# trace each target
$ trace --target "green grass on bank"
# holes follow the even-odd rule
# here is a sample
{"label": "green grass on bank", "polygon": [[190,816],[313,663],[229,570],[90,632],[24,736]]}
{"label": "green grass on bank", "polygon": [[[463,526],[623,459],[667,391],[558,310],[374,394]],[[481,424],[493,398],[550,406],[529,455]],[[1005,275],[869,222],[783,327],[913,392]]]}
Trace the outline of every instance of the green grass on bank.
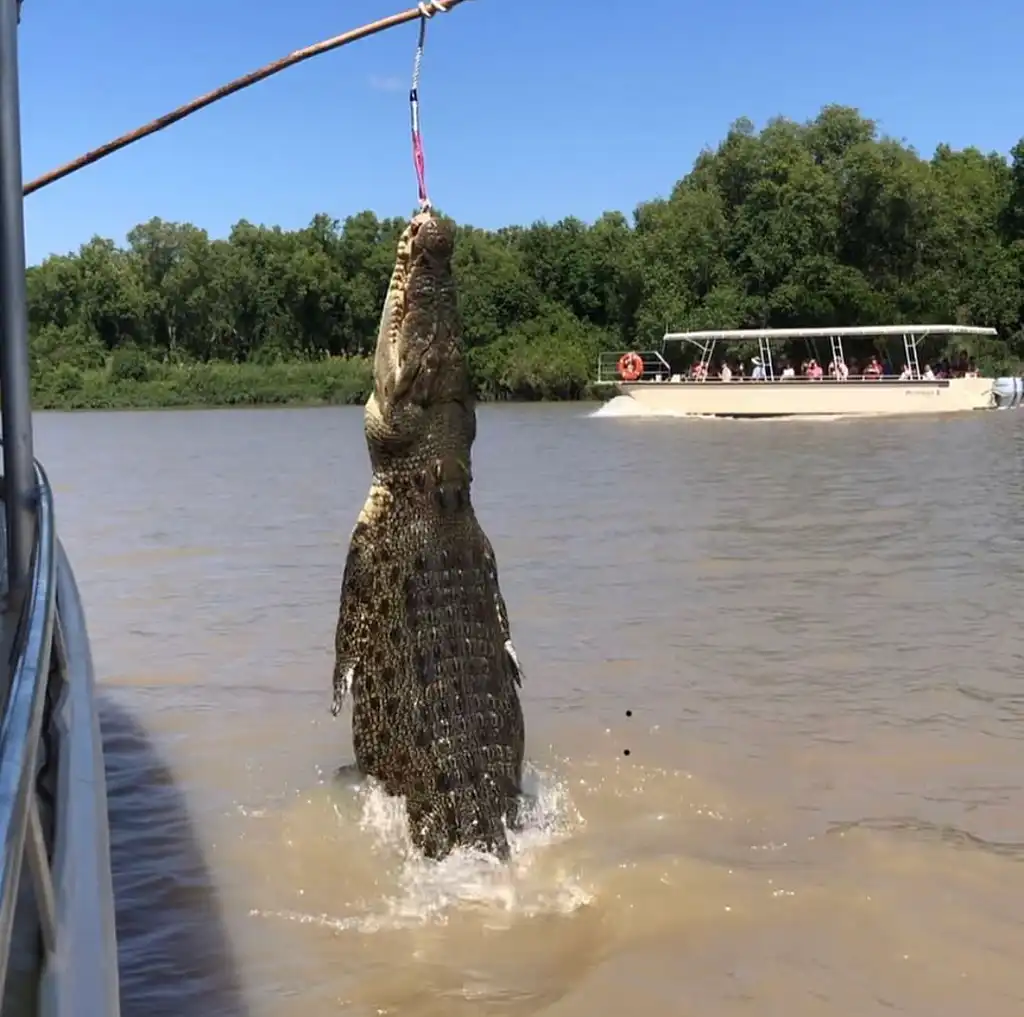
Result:
{"label": "green grass on bank", "polygon": [[[251,363],[235,364],[219,362],[181,364],[154,363],[138,356],[114,356],[103,368],[85,369],[66,363],[33,365],[33,405],[36,410],[93,410],[348,405],[365,403],[372,385],[372,361],[368,358],[333,358],[315,361],[262,364]],[[609,395],[589,388],[580,393],[584,398],[598,398]]]}
{"label": "green grass on bank", "polygon": [[68,364],[33,371],[33,405],[40,410],[152,409],[243,406],[342,405],[363,402],[369,394],[372,368],[368,359],[337,359],[309,362],[260,364],[201,363],[178,365],[134,361],[129,364],[113,362],[100,369],[84,370]]}

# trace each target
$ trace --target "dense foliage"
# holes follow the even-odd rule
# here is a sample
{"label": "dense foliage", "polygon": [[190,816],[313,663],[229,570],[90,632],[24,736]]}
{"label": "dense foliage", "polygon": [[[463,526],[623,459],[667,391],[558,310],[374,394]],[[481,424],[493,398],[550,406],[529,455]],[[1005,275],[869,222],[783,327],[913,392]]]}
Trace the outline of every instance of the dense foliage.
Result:
{"label": "dense foliage", "polygon": [[[807,125],[776,119],[759,133],[745,120],[735,123],[716,151],[705,151],[667,198],[643,203],[632,218],[611,211],[589,226],[575,219],[488,231],[462,226],[457,261],[465,330],[479,392],[490,398],[577,397],[586,390],[600,350],[655,347],[667,325],[674,329],[952,321],[996,326],[1001,338],[970,344],[981,368],[1016,371],[1024,357],[1024,140],[1005,157],[941,146],[928,161],[900,141],[879,136],[874,124],[852,109],[832,106]],[[164,405],[356,400],[364,397],[369,374],[365,356],[372,347],[398,235],[405,222],[362,212],[339,224],[324,214],[294,233],[240,221],[227,239],[212,240],[197,226],[153,220],[132,230],[124,248],[98,236],[71,255],[50,257],[28,273],[30,324],[37,404],[55,406]]]}

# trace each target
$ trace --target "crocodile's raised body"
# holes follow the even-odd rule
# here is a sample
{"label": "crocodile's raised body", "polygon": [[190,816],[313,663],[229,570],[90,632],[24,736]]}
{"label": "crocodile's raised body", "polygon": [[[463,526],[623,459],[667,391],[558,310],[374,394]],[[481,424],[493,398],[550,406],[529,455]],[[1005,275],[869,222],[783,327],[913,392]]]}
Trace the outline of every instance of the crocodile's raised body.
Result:
{"label": "crocodile's raised body", "polygon": [[374,389],[365,409],[365,430],[373,472],[371,490],[353,531],[342,584],[334,677],[334,712],[339,713],[347,691],[353,696],[353,740],[359,770],[380,780],[389,794],[405,796],[412,841],[429,857],[440,858],[458,846],[477,847],[507,857],[506,825],[515,826],[524,753],[524,721],[517,688],[522,683],[492,549],[471,506],[471,450],[476,430],[475,408],[468,377],[451,264],[455,227],[427,212],[416,215],[401,237],[380,326],[374,364]]}

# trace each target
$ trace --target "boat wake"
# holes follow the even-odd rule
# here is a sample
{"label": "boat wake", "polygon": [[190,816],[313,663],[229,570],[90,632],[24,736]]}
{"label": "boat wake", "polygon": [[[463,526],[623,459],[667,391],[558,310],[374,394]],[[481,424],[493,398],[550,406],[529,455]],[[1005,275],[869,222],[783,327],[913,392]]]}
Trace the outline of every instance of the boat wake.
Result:
{"label": "boat wake", "polygon": [[694,419],[702,419],[689,414],[654,411],[629,396],[620,395],[614,397],[588,415],[592,418],[654,418],[677,417],[690,417]]}

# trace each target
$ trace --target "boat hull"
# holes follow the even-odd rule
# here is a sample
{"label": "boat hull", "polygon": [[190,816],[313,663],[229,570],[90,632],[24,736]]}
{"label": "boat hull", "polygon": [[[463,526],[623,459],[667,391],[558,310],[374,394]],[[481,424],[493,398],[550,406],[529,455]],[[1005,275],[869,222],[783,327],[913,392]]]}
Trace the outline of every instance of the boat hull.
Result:
{"label": "boat hull", "polygon": [[787,417],[883,416],[946,413],[997,408],[993,378],[958,378],[946,380],[903,382],[895,380],[834,382],[786,381],[767,382],[742,381],[672,382],[645,381],[618,384],[619,393],[637,402],[639,410],[646,415],[731,417],[750,418]]}

